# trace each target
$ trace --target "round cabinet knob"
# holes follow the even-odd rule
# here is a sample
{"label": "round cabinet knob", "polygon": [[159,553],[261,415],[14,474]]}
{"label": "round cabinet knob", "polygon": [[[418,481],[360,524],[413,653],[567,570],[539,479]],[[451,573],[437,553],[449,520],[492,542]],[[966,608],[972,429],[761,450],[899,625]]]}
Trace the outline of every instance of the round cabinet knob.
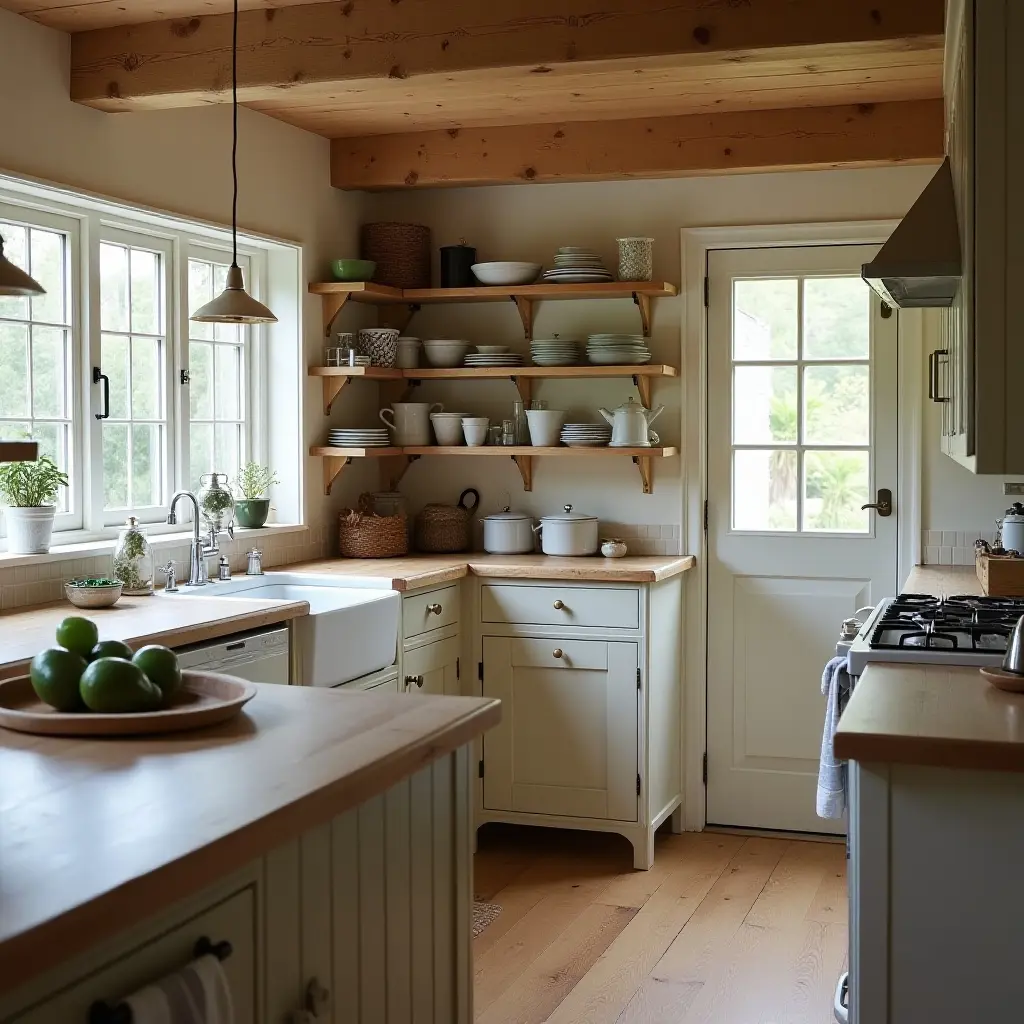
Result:
{"label": "round cabinet knob", "polygon": [[440,615],[443,610],[442,605],[438,603],[432,603],[427,606],[427,614],[433,614]]}
{"label": "round cabinet knob", "polygon": [[404,678],[407,685],[414,684],[421,689],[424,684],[424,675],[411,675]]}
{"label": "round cabinet knob", "polygon": [[553,652],[553,657],[556,659],[562,659],[564,655],[562,649],[556,648]]}
{"label": "round cabinet knob", "polygon": [[563,610],[565,606],[562,600],[556,600],[553,604],[553,608],[556,610]]}

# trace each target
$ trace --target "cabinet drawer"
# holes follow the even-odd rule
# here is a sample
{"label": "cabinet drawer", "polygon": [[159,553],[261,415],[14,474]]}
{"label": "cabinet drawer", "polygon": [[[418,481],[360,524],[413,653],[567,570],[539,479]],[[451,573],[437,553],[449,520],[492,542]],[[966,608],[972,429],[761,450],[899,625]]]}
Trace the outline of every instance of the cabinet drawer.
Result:
{"label": "cabinet drawer", "polygon": [[488,585],[482,588],[481,606],[483,622],[534,625],[638,629],[640,622],[639,589],[585,588]]}
{"label": "cabinet drawer", "polygon": [[509,647],[511,668],[533,669],[605,671],[608,667],[609,644],[601,641],[577,640],[510,639]]}
{"label": "cabinet drawer", "polygon": [[81,981],[66,988],[14,1019],[15,1024],[52,1024],[56,1021],[83,1022],[89,1020],[89,1007],[99,999],[114,1006],[125,996],[179,968],[192,959],[194,945],[203,936],[214,942],[229,941],[232,953],[223,963],[230,987],[237,1022],[257,1020],[256,918],[254,892],[247,888],[175,929],[131,950],[127,955],[108,964]]}
{"label": "cabinet drawer", "polygon": [[408,596],[403,599],[403,630],[405,639],[433,630],[459,623],[459,589],[456,585],[418,595]]}

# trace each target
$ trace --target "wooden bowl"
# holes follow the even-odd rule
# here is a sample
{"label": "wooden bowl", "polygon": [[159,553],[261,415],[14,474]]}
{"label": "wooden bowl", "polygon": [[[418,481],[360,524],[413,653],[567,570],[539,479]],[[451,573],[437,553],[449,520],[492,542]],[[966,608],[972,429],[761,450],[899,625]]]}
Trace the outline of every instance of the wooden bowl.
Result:
{"label": "wooden bowl", "polygon": [[993,686],[1006,692],[1019,693],[1024,693],[1024,675],[1006,672],[1000,668],[992,668],[982,667],[979,672]]}
{"label": "wooden bowl", "polygon": [[56,736],[127,736],[188,731],[221,723],[239,714],[243,706],[257,694],[255,685],[231,676],[214,673],[184,671],[182,686],[169,707],[153,712],[117,714],[60,712],[39,700],[27,675],[0,682],[0,727],[32,734]]}

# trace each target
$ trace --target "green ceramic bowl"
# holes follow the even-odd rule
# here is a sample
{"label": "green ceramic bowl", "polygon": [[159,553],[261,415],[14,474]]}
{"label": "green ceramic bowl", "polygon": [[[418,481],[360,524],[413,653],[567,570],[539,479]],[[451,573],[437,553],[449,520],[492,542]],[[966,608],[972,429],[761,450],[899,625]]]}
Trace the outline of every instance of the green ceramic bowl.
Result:
{"label": "green ceramic bowl", "polygon": [[352,259],[340,259],[331,261],[331,270],[335,280],[343,282],[353,282],[370,281],[376,269],[376,263],[368,260]]}

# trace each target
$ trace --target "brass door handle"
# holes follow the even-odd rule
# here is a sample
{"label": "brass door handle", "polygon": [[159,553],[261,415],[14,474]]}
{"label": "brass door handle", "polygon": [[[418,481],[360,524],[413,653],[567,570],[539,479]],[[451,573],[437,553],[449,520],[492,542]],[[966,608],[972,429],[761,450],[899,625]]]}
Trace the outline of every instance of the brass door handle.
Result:
{"label": "brass door handle", "polygon": [[564,655],[562,649],[556,648],[553,652],[553,657],[556,659],[562,659]]}
{"label": "brass door handle", "polygon": [[892,495],[891,489],[886,488],[880,488],[877,493],[877,502],[865,504],[861,506],[861,510],[872,509],[876,510],[879,516],[884,517],[889,517],[893,512]]}
{"label": "brass door handle", "polygon": [[433,614],[440,615],[443,610],[442,605],[438,603],[433,603],[428,605],[426,610],[428,615]]}

